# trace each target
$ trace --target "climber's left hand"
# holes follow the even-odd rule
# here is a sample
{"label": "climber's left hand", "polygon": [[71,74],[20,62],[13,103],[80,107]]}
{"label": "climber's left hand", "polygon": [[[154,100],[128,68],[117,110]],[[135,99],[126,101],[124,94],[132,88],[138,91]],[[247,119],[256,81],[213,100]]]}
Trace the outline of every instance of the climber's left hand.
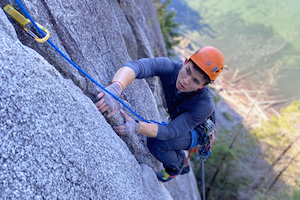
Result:
{"label": "climber's left hand", "polygon": [[129,136],[133,133],[136,132],[138,132],[140,128],[140,123],[131,118],[121,109],[120,110],[120,111],[124,118],[124,125],[117,126],[113,127],[113,130],[119,135],[125,136]]}

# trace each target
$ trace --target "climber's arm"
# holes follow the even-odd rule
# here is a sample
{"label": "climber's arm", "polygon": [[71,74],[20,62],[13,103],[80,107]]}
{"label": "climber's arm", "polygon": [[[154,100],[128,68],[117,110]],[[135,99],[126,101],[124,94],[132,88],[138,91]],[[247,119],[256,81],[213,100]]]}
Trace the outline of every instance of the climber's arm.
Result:
{"label": "climber's arm", "polygon": [[[106,91],[107,90],[113,94],[118,97],[120,97],[122,93],[126,86],[128,86],[135,78],[135,74],[133,70],[131,68],[124,66],[117,71],[113,78],[112,83],[110,86],[106,87]],[[103,113],[108,110],[110,110],[107,116],[107,118],[111,117],[115,112],[117,108],[117,100],[113,97],[105,92],[100,92],[97,96],[98,100],[95,104],[95,105],[101,113]]]}
{"label": "climber's arm", "polygon": [[[167,58],[163,58],[149,59],[145,58],[140,60],[132,61],[127,63],[117,71],[113,78],[111,85],[106,88],[108,91],[117,97],[120,97],[124,89],[136,78],[140,79],[148,77],[157,76],[167,76],[171,72],[173,72],[174,68],[171,60]],[[102,92],[97,95],[99,101],[95,103],[96,106],[101,113],[103,113],[109,109],[109,114],[105,117],[109,118],[114,114],[117,109],[117,101],[110,95],[105,92]]]}
{"label": "climber's arm", "polygon": [[144,122],[138,122],[140,123],[140,127],[139,132],[148,137],[149,137],[153,138],[157,136],[158,130],[158,125],[156,124],[152,124]]}
{"label": "climber's arm", "polygon": [[112,82],[115,82],[119,84],[119,85],[122,89],[123,90],[134,80],[136,76],[135,77],[135,72],[130,68],[126,66],[124,66],[118,70],[114,76]]}

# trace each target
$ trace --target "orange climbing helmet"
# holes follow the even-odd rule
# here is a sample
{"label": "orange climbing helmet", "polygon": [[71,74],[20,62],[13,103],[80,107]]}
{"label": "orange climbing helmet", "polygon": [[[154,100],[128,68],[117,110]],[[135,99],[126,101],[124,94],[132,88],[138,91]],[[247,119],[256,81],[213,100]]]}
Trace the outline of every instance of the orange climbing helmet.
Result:
{"label": "orange climbing helmet", "polygon": [[196,65],[208,75],[211,81],[214,81],[221,72],[223,71],[224,67],[224,63],[225,63],[223,54],[217,49],[214,47],[210,46],[206,46],[196,51],[197,52],[190,57],[190,58]]}

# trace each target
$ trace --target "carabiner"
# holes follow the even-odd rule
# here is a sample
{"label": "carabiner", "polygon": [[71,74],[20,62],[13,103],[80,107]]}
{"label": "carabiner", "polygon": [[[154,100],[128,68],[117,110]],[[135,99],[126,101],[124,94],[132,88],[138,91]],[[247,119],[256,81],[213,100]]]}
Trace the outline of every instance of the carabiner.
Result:
{"label": "carabiner", "polygon": [[41,38],[40,38],[35,35],[35,37],[33,36],[31,31],[29,30],[27,26],[23,26],[24,30],[34,37],[36,41],[40,43],[44,43],[45,42],[49,39],[50,35],[49,31],[44,27],[38,23],[36,21],[37,26],[46,33],[45,37]]}

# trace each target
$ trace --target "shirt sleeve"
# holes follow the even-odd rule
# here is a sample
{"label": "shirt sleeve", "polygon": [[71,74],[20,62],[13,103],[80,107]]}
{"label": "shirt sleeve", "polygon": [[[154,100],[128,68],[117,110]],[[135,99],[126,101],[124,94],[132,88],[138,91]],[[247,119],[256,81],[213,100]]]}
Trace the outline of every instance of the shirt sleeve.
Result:
{"label": "shirt sleeve", "polygon": [[154,138],[161,140],[168,140],[179,136],[179,135],[187,133],[194,128],[205,121],[213,112],[214,110],[214,104],[212,99],[212,102],[210,98],[206,100],[201,102],[196,106],[190,106],[190,109],[186,112],[180,115],[165,126],[158,125],[158,132],[156,137]]}
{"label": "shirt sleeve", "polygon": [[136,78],[140,79],[155,76],[166,76],[174,71],[174,63],[169,58],[161,57],[160,57],[152,59],[148,58],[144,58],[139,60],[135,60],[127,63],[122,66],[125,66],[130,67],[134,71]]}

